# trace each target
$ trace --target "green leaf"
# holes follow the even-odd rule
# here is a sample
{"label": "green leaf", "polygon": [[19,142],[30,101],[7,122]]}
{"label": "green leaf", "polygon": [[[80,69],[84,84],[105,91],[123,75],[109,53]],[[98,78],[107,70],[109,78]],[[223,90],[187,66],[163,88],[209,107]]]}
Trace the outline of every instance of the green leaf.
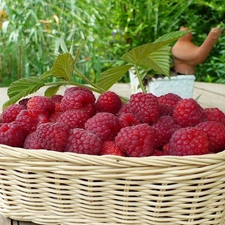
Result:
{"label": "green leaf", "polygon": [[9,99],[3,106],[3,108],[14,103],[15,103],[22,98],[30,94],[34,93],[39,89],[44,86],[44,84],[43,80],[37,77],[31,77],[27,78],[22,78],[12,83],[11,84],[8,88],[7,95],[8,93]]}
{"label": "green leaf", "polygon": [[61,78],[67,81],[70,81],[74,68],[74,64],[75,62],[71,54],[69,53],[59,54],[52,68],[52,75],[58,78]]}
{"label": "green leaf", "polygon": [[148,43],[137,47],[131,50],[127,53],[122,56],[122,59],[129,63],[134,64],[139,66],[143,66],[143,64],[146,64],[146,61],[149,60],[150,53],[155,52],[159,49],[170,44],[172,42],[176,40],[187,33],[189,31],[174,31],[176,32],[171,32],[158,38],[157,40],[152,43]]}
{"label": "green leaf", "polygon": [[52,69],[48,70],[41,75],[40,78],[44,80],[45,79],[46,79],[52,76],[52,70],[50,70]]}
{"label": "green leaf", "polygon": [[118,66],[107,70],[102,73],[101,74],[97,83],[97,85],[104,89],[105,90],[107,90],[120,79],[121,79],[126,72],[133,66],[131,65],[121,65],[123,66]]}
{"label": "green leaf", "polygon": [[62,84],[56,84],[58,85],[53,85],[47,88],[44,94],[46,97],[50,97],[56,94],[59,89],[61,85]]}

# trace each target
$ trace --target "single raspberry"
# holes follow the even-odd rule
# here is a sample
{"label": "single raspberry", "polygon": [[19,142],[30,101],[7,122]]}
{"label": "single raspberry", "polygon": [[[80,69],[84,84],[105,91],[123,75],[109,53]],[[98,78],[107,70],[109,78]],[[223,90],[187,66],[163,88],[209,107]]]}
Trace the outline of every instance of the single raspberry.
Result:
{"label": "single raspberry", "polygon": [[170,116],[174,115],[173,114],[174,107],[173,107],[169,105],[163,104],[159,104],[160,117],[161,116],[165,116],[165,115]]}
{"label": "single raspberry", "polygon": [[179,101],[175,107],[173,112],[173,116],[178,124],[182,127],[194,126],[201,122],[205,120],[205,117],[204,110],[197,102],[197,101],[191,98],[186,98],[188,99],[183,99]]}
{"label": "single raspberry", "polygon": [[130,113],[124,113],[122,114],[118,117],[119,119],[120,124],[121,128],[123,127],[136,125],[141,123],[141,122],[134,114]]}
{"label": "single raspberry", "polygon": [[109,112],[115,114],[117,114],[120,109],[122,105],[122,102],[119,96],[115,93],[111,91],[107,91],[103,93],[98,97],[98,98],[96,102],[95,107],[97,112]]}
{"label": "single raspberry", "polygon": [[80,92],[78,91],[83,91],[90,94],[92,96],[94,103],[96,100],[96,98],[93,92],[89,89],[85,87],[73,86],[74,87],[69,87],[65,90],[64,95],[70,94],[71,93],[75,91],[76,91]]}
{"label": "single raspberry", "polygon": [[126,156],[124,152],[116,145],[114,141],[106,141],[103,143],[103,147],[99,154],[102,155],[113,155],[122,156]]}
{"label": "single raspberry", "polygon": [[214,121],[205,121],[200,123],[195,127],[202,131],[206,133],[209,141],[209,150],[210,152],[214,152],[216,153],[225,149],[225,128],[221,123]]}
{"label": "single raspberry", "polygon": [[178,102],[182,99],[179,95],[172,93],[167,93],[167,94],[159,96],[158,99],[159,104],[168,105],[174,108]]}
{"label": "single raspberry", "polygon": [[89,118],[85,124],[85,129],[87,129],[89,131],[94,133],[102,139],[102,141],[111,140],[113,140],[117,134],[120,129],[120,125],[118,117],[111,113],[105,112],[98,112],[100,113],[96,113],[93,117]]}
{"label": "single raspberry", "polygon": [[53,101],[50,101],[52,100],[48,98],[43,96],[33,96],[32,98],[28,100],[27,105],[27,110],[31,110],[36,112],[38,116],[38,114],[44,114],[48,116],[53,113],[54,113],[55,109],[55,105]]}
{"label": "single raspberry", "polygon": [[21,126],[15,122],[11,122],[9,123],[2,123],[0,126],[0,144],[2,144],[14,147],[23,147],[23,143],[25,138],[23,132],[23,130]]}
{"label": "single raspberry", "polygon": [[20,124],[24,131],[25,136],[26,136],[31,133],[35,131],[38,125],[45,123],[49,121],[48,118],[45,114],[38,114],[37,116],[37,112],[32,110],[26,110],[27,109],[20,111],[20,112],[17,116],[15,121],[19,124]]}
{"label": "single raspberry", "polygon": [[225,113],[218,108],[217,107],[214,107],[210,108],[205,108],[204,111],[206,118],[207,121],[216,121],[222,123],[224,126],[225,124]]}
{"label": "single raspberry", "polygon": [[79,90],[81,91],[72,91],[68,93],[62,98],[60,106],[61,110],[61,111],[76,110],[74,109],[85,110],[89,115],[93,115],[95,112],[95,107],[94,105],[95,101],[93,97],[89,92]]}
{"label": "single raspberry", "polygon": [[38,126],[36,130],[36,134],[41,146],[43,149],[59,151],[60,152],[64,151],[67,141],[69,134],[70,129],[65,125],[61,123],[57,123],[47,122],[49,123],[45,123]]}
{"label": "single raspberry", "polygon": [[209,151],[208,146],[209,148],[209,142],[206,134],[202,131],[195,127],[187,127],[185,128],[181,128],[173,133],[173,134],[170,140],[169,147],[168,151],[169,155],[185,156],[186,155],[198,155],[207,154]]}
{"label": "single raspberry", "polygon": [[175,119],[171,116],[161,116],[153,125],[152,123],[152,127],[155,131],[155,136],[156,148],[162,149],[164,145],[168,143],[172,135],[176,130],[180,129],[180,125],[176,124]]}
{"label": "single raspberry", "polygon": [[155,140],[155,134],[154,130],[151,126],[146,123],[142,123],[144,124],[140,124],[128,127],[125,127],[120,130],[115,139],[115,142],[118,147],[127,155],[133,157],[139,157],[150,156],[154,152]]}
{"label": "single raspberry", "polygon": [[93,133],[81,128],[76,128],[72,129],[68,138],[67,144],[65,148],[65,151],[68,152],[72,152],[81,154],[98,155],[102,149],[103,144],[101,139],[96,135]]}
{"label": "single raspberry", "polygon": [[13,104],[4,109],[1,115],[1,116],[2,123],[9,123],[15,121],[15,120],[17,116],[21,110],[25,109],[25,106],[18,104]]}
{"label": "single raspberry", "polygon": [[130,106],[129,102],[123,104],[122,105],[118,113],[116,114],[119,116],[124,113],[131,113]]}
{"label": "single raspberry", "polygon": [[69,128],[84,128],[84,125],[89,118],[89,114],[86,111],[82,110],[69,110],[71,111],[66,111],[61,114],[56,121],[62,123],[66,124]]}
{"label": "single raspberry", "polygon": [[61,111],[60,104],[63,97],[63,95],[57,94],[56,94],[52,96],[51,95],[50,100],[54,102],[55,106],[55,111],[57,112]]}
{"label": "single raspberry", "polygon": [[28,149],[42,149],[42,147],[37,136],[36,132],[32,132],[34,133],[31,133],[25,138],[23,148]]}
{"label": "single raspberry", "polygon": [[147,123],[151,124],[155,122],[158,119],[159,115],[159,106],[158,101],[156,96],[150,93],[146,93],[140,92],[139,93],[133,94],[131,96],[129,104],[130,104],[130,108],[132,113],[140,119],[142,123]]}

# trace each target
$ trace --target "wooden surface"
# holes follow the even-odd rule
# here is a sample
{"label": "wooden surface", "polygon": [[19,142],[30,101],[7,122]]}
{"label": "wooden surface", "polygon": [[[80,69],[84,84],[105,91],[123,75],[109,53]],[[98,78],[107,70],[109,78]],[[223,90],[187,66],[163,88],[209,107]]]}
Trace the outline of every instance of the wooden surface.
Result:
{"label": "wooden surface", "polygon": [[[198,98],[198,102],[204,107],[217,107],[223,111],[225,112],[225,85],[221,84],[214,84],[208,83],[196,82],[195,85],[193,96],[193,98]],[[115,92],[122,96],[129,97],[130,95],[130,85],[128,84],[116,84],[110,89]],[[34,223],[28,222],[17,221],[5,218],[4,217],[0,215],[0,225],[35,225]],[[8,99],[7,96],[7,89],[5,88],[0,88],[0,106]],[[41,89],[35,94],[43,94],[44,90],[45,89]],[[60,93],[64,92],[65,88],[61,88]]]}

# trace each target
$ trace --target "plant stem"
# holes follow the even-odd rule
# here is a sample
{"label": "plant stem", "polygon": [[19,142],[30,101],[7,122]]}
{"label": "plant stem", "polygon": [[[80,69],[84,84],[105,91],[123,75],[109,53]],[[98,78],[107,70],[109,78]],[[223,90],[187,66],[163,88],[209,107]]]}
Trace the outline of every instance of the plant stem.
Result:
{"label": "plant stem", "polygon": [[137,78],[138,78],[139,84],[141,88],[142,92],[146,93],[147,92],[145,86],[143,84],[140,73],[139,72],[138,67],[136,64],[134,65],[135,69]]}

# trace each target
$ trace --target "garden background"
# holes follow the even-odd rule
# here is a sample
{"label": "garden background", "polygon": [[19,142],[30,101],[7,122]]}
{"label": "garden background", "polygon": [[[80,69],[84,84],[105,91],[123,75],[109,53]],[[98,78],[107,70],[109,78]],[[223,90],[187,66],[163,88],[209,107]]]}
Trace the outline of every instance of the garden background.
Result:
{"label": "garden background", "polygon": [[[188,27],[193,29],[193,42],[197,45],[201,44],[211,28],[221,25],[224,30],[225,8],[225,1],[211,0],[207,1],[203,0],[172,0],[168,1],[158,0],[95,0],[87,0],[83,1],[75,0],[67,0],[63,1],[53,0],[39,0],[35,1],[29,0],[0,0],[0,83],[0,87],[6,87],[12,82],[22,77],[39,76],[47,70],[51,68],[58,54],[69,50],[74,56],[77,48],[86,40],[86,44],[82,49],[79,65],[79,69],[88,77],[94,81],[97,80],[101,72],[111,67],[122,63],[121,56],[132,48],[146,43],[153,42],[156,38],[169,32],[178,30],[181,25]],[[225,83],[225,35],[224,31],[209,56],[204,63],[196,67],[196,77],[197,81],[221,83]],[[129,82],[129,76],[125,76],[120,82]]]}

